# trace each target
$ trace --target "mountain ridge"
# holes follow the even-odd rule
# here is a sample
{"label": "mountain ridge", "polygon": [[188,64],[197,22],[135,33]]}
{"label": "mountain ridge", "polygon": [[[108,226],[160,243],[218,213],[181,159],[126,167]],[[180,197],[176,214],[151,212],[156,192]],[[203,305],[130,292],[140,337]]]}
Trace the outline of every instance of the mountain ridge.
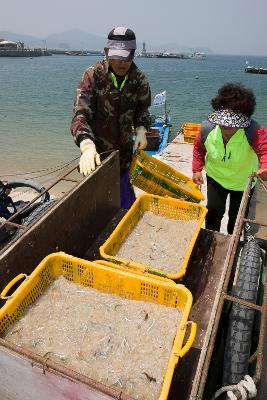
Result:
{"label": "mountain ridge", "polygon": [[[43,38],[6,31],[0,31],[0,38],[15,41],[20,41],[24,43],[25,47],[35,47],[42,48],[46,47],[50,49],[83,50],[103,50],[106,42],[106,38],[77,29],[72,29],[58,33],[51,34]],[[188,52],[201,51],[207,53],[213,53],[213,51],[206,46],[191,47],[183,45],[177,43],[153,44],[146,41],[146,51],[163,51]],[[137,44],[139,52],[142,48],[143,42],[139,42]]]}

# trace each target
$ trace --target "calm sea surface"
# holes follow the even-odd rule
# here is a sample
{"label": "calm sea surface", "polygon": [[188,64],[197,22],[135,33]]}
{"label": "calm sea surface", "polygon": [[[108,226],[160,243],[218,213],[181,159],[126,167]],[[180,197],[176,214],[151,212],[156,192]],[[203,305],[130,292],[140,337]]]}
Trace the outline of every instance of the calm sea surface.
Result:
{"label": "calm sea surface", "polygon": [[[0,58],[0,141],[1,151],[0,176],[28,171],[35,171],[41,168],[50,168],[79,156],[79,151],[74,143],[69,130],[69,126],[72,115],[72,107],[75,91],[83,72],[87,66],[97,61],[99,57],[51,56],[53,57],[21,58]],[[244,68],[247,59],[251,65],[267,67],[267,57],[215,56],[209,56],[204,60],[154,59],[137,58],[136,62],[146,74],[149,80],[153,96],[159,92],[167,90],[167,108],[170,112],[173,124],[172,133],[173,138],[183,122],[201,122],[210,110],[210,101],[215,95],[219,87],[226,82],[240,82],[253,89],[257,99],[257,107],[254,118],[267,127],[267,75],[257,75],[245,73]],[[162,112],[163,108],[151,107],[151,112]]]}

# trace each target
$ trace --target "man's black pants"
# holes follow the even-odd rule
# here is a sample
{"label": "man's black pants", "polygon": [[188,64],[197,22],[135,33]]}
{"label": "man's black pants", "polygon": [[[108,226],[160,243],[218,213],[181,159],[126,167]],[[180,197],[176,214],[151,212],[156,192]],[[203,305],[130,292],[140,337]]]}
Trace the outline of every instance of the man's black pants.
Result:
{"label": "man's black pants", "polygon": [[214,230],[219,232],[221,225],[221,221],[225,212],[226,204],[226,200],[229,193],[230,199],[228,215],[229,219],[228,218],[227,232],[232,235],[235,223],[239,209],[240,203],[243,195],[243,191],[235,191],[226,189],[213,179],[207,176],[207,204],[208,212],[206,218],[206,229]]}

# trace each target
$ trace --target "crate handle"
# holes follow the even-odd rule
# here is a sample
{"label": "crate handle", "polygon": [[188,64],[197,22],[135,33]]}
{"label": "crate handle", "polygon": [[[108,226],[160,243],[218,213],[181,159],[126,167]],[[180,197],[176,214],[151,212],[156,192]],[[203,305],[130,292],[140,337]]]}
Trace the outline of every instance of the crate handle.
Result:
{"label": "crate handle", "polygon": [[179,356],[182,357],[187,353],[192,346],[194,342],[196,335],[197,329],[197,325],[196,323],[192,321],[188,321],[184,326],[183,329],[186,329],[186,326],[190,324],[191,324],[191,330],[189,336],[189,337],[186,343],[181,349],[179,353]]}
{"label": "crate handle", "polygon": [[6,295],[12,286],[20,280],[24,278],[27,279],[28,279],[28,275],[21,273],[12,279],[6,286],[3,290],[0,295],[0,299],[5,300],[11,299],[12,295],[8,296],[6,296]]}

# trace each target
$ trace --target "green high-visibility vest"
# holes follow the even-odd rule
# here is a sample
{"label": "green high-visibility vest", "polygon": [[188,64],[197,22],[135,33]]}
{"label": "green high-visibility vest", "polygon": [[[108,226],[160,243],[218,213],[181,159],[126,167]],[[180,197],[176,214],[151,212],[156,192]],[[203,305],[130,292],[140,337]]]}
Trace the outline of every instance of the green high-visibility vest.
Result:
{"label": "green high-visibility vest", "polygon": [[220,185],[229,190],[242,191],[245,189],[249,175],[253,172],[257,171],[259,164],[257,155],[248,142],[244,129],[238,129],[236,133],[232,136],[226,145],[224,145],[220,127],[217,125],[208,135],[204,143],[204,145],[207,151],[205,162],[205,168],[207,175],[217,181]]}

